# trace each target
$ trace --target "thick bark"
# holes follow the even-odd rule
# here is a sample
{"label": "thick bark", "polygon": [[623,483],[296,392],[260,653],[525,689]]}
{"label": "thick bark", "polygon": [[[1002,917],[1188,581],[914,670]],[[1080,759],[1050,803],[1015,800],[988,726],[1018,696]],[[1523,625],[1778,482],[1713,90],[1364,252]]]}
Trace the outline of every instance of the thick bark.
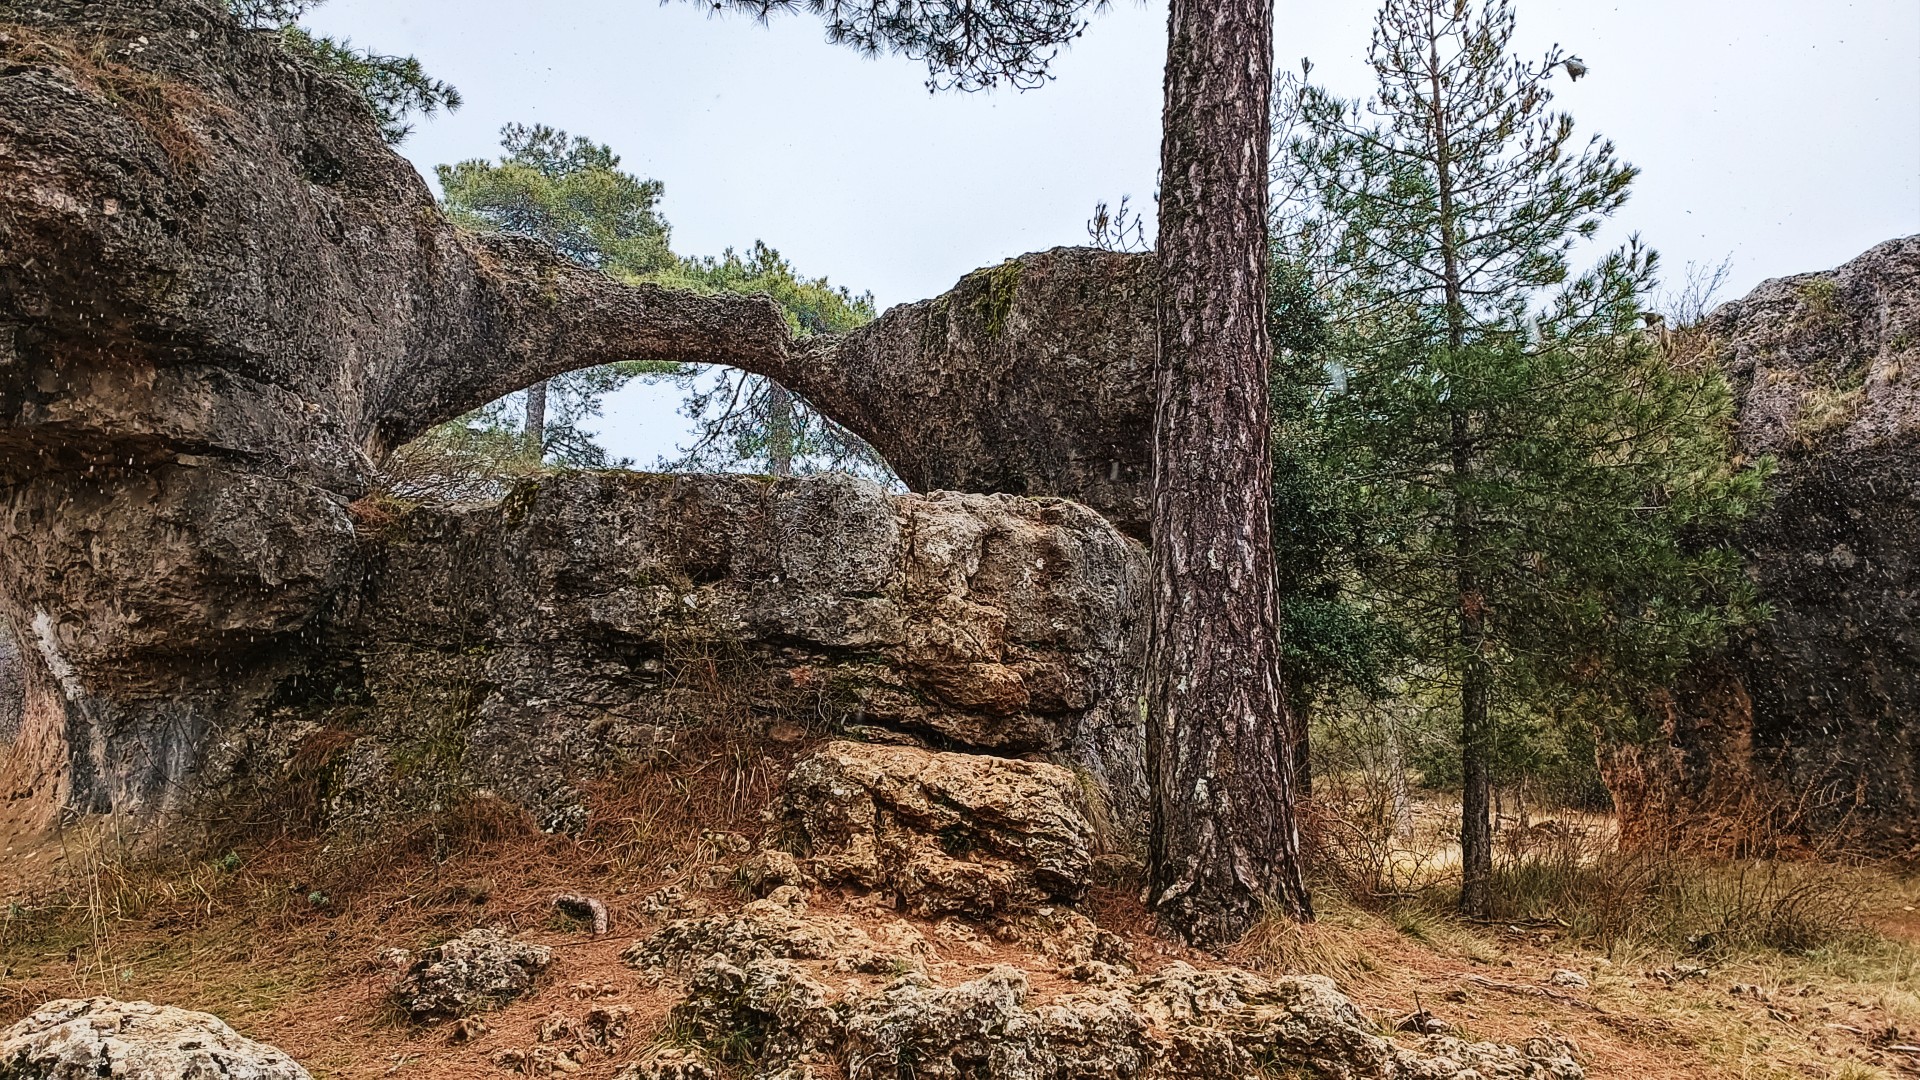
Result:
{"label": "thick bark", "polygon": [[525,397],[524,437],[530,451],[536,455],[543,455],[546,425],[549,383],[548,379],[541,379],[526,388]]}
{"label": "thick bark", "polygon": [[794,411],[792,396],[780,382],[769,380],[769,407],[768,440],[769,473],[776,476],[791,476],[794,445],[793,431]]}
{"label": "thick bark", "polygon": [[1218,946],[1242,936],[1271,904],[1299,918],[1310,917],[1293,808],[1288,726],[1278,659],[1278,610],[1270,537],[1267,373],[1270,350],[1265,321],[1268,104],[1271,86],[1271,0],[1175,0],[1171,6],[1163,130],[1159,247],[1162,281],[1152,508],[1152,613],[1147,688],[1150,770],[1154,785],[1150,899],[1164,925],[1198,945]]}

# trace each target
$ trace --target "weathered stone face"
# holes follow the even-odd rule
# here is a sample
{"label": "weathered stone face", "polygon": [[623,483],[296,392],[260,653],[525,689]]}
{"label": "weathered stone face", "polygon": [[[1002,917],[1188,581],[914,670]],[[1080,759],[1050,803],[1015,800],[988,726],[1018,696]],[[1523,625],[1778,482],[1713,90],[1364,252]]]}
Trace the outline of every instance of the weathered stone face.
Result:
{"label": "weathered stone face", "polygon": [[1151,255],[1057,247],[974,272],[941,297],[892,308],[875,323],[816,347],[784,379],[873,444],[913,490],[956,490],[1063,496],[1085,503],[1140,540],[1147,537],[1153,413],[1153,365],[1157,350],[1157,267]]}
{"label": "weathered stone face", "polygon": [[68,1078],[109,1076],[133,1080],[177,1080],[188,1077],[221,1077],[230,1080],[310,1080],[310,1073],[276,1048],[242,1037],[213,1015],[139,1001],[125,1002],[99,997],[84,1000],[65,999],[46,1002],[21,1021],[0,1032],[0,1075],[27,1080],[64,1080]]}
{"label": "weathered stone face", "polygon": [[532,991],[540,974],[553,962],[550,947],[526,943],[492,928],[476,928],[431,948],[414,961],[388,994],[415,1022],[458,1018],[501,1006]]}
{"label": "weathered stone face", "polygon": [[1740,542],[1773,618],[1684,681],[1676,698],[1675,735],[1684,756],[1684,783],[1713,803],[1763,790],[1794,800],[1840,799],[1826,822],[1851,809],[1878,844],[1911,848],[1920,836],[1920,659],[1920,236],[1881,244],[1834,271],[1769,280],[1747,297],[1718,309],[1705,323],[1714,357],[1732,378],[1738,401],[1738,444],[1743,455],[1777,454],[1771,505],[1748,526]]}
{"label": "weathered stone face", "polygon": [[808,854],[808,865],[823,881],[851,883],[890,894],[898,908],[923,916],[956,913],[979,917],[1080,898],[1090,880],[1095,834],[1082,808],[1087,797],[1071,773],[1054,765],[973,754],[937,753],[917,749],[834,741],[798,763],[787,778],[780,813]]}
{"label": "weathered stone face", "polygon": [[333,788],[332,816],[343,823],[432,804],[442,790],[483,788],[535,810],[550,828],[579,824],[579,781],[652,754],[684,729],[704,724],[853,729],[870,737],[1010,755],[1039,754],[1086,769],[1131,814],[1144,807],[1143,736],[1136,713],[1143,550],[1095,514],[1067,501],[969,495],[897,496],[852,478],[683,477],[609,472],[565,475],[519,489],[495,506],[415,510],[363,533],[363,576],[314,628],[313,664],[260,720],[230,727],[214,751],[209,781],[291,757],[316,734],[351,745]]}

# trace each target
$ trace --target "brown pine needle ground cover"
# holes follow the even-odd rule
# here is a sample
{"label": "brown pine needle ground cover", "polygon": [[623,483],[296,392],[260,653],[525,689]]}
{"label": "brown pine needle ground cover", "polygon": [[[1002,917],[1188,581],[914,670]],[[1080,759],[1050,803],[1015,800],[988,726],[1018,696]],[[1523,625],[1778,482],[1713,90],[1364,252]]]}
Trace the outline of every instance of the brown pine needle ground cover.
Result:
{"label": "brown pine needle ground cover", "polygon": [[[474,801],[373,849],[348,851],[315,837],[277,836],[210,857],[141,862],[110,856],[115,846],[96,829],[8,851],[0,945],[0,1023],[9,1023],[48,998],[102,993],[212,1011],[246,1034],[280,1046],[320,1077],[502,1078],[514,1073],[494,1062],[502,1051],[532,1052],[553,1013],[577,1017],[594,1005],[627,1005],[636,1019],[631,1036],[569,1075],[604,1079],[670,1033],[665,1014],[677,995],[620,962],[620,951],[668,917],[662,896],[720,909],[745,902],[730,873],[797,744],[694,748],[596,788],[594,824],[582,838],[544,835],[499,802]],[[1764,947],[1721,948],[1699,956],[1624,939],[1603,946],[1557,919],[1470,926],[1442,913],[1444,895],[1420,895],[1356,905],[1328,884],[1319,889],[1320,922],[1305,928],[1274,919],[1224,958],[1262,971],[1330,974],[1384,1026],[1422,1010],[1471,1037],[1518,1042],[1547,1026],[1575,1040],[1593,1077],[1850,1078],[1920,1076],[1920,1024],[1920,883],[1881,868],[1834,870],[1855,900],[1858,923],[1819,947],[1792,954]],[[457,1042],[450,1025],[414,1026],[386,1002],[398,970],[380,954],[393,947],[417,949],[481,924],[502,927],[555,949],[538,993],[484,1017],[486,1031]],[[1203,966],[1222,962],[1154,937],[1134,879],[1120,872],[1099,882],[1083,906],[1100,924],[1128,938],[1143,969],[1181,958]],[[951,982],[1001,962],[1027,969],[1038,992],[1063,982],[1043,956],[992,938],[962,943],[925,926],[936,975]],[[612,932],[601,939],[551,907],[559,892],[601,897],[612,913]],[[880,926],[895,915],[816,889],[812,906]]]}

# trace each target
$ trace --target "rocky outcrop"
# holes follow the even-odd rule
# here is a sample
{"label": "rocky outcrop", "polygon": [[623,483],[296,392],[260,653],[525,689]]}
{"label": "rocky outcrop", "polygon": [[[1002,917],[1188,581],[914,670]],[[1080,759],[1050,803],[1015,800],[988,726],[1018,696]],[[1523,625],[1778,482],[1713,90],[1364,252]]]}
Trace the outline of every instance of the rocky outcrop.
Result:
{"label": "rocky outcrop", "polygon": [[362,527],[358,577],[312,627],[305,665],[269,705],[230,725],[208,751],[203,791],[240,792],[275,782],[292,763],[326,762],[318,779],[329,824],[378,826],[390,817],[445,805],[460,792],[483,790],[533,810],[545,828],[572,829],[583,823],[580,783],[614,768],[673,752],[682,733],[706,727],[789,738],[844,728],[880,740],[1008,755],[1039,754],[1079,768],[1089,784],[1130,812],[1145,804],[1143,737],[1135,711],[1143,551],[1093,513],[1068,501],[953,494],[895,496],[854,478],[678,477],[611,472],[563,475],[523,485],[497,505],[400,508]]}
{"label": "rocky outcrop", "polygon": [[[1146,540],[1152,438],[1153,364],[1157,351],[1157,268],[1151,255],[1058,247],[970,274],[942,297],[890,309],[876,323],[813,349],[785,380],[873,444],[911,488],[1066,496],[1096,509],[1133,537]],[[898,411],[902,402],[914,402],[912,422],[902,424]]]}
{"label": "rocky outcrop", "polygon": [[[1020,968],[996,964],[973,978],[944,983],[915,955],[904,956],[880,984],[859,975],[886,969],[846,965],[826,949],[765,947],[795,939],[785,934],[690,935],[671,925],[628,955],[643,968],[684,983],[684,996],[672,1012],[676,1028],[717,1055],[746,1063],[748,1077],[767,1078],[821,1074],[817,1070],[843,1068],[854,1077],[910,1075],[936,1080],[989,1076],[1002,1080],[1082,1077],[1193,1080],[1270,1076],[1291,1069],[1318,1075],[1387,1080],[1574,1080],[1584,1074],[1566,1045],[1543,1037],[1515,1047],[1427,1035],[1404,1046],[1387,1038],[1323,976],[1265,978],[1233,968],[1199,970],[1178,961],[1145,976],[1107,963],[1083,963],[1069,970],[1064,985],[1041,992]],[[818,940],[848,935],[830,928],[837,918],[814,918]]]}
{"label": "rocky outcrop", "polygon": [[1088,795],[1068,770],[1046,763],[835,741],[798,763],[789,775],[778,812],[806,852],[808,868],[823,882],[845,882],[886,894],[896,906],[920,917],[957,913],[982,916],[1079,898],[1093,870],[1094,831],[1081,808]]}
{"label": "rocky outcrop", "polygon": [[[191,786],[211,732],[230,729],[299,676],[316,617],[354,583],[362,535],[347,505],[367,492],[381,454],[435,423],[556,372],[617,360],[687,360],[727,364],[778,378],[881,448],[915,487],[1074,495],[1140,533],[1149,272],[1145,260],[1092,252],[1048,252],[967,279],[951,296],[897,311],[854,337],[795,342],[771,301],[618,284],[526,241],[462,233],[444,220],[414,169],[390,150],[352,89],[308,67],[268,33],[244,30],[212,0],[0,0],[0,418],[0,606],[29,650],[21,736],[0,772],[13,812],[163,814]],[[977,705],[1018,711],[1009,698]]]}
{"label": "rocky outcrop", "polygon": [[823,961],[842,972],[885,973],[918,964],[930,949],[920,933],[903,920],[890,923],[880,940],[846,919],[809,916],[804,892],[788,885],[766,899],[750,902],[737,912],[673,920],[622,953],[622,959],[642,971],[687,973],[689,963],[720,953],[742,963],[763,959]]}
{"label": "rocky outcrop", "polygon": [[391,990],[390,997],[415,1021],[454,1019],[497,1008],[530,992],[539,976],[553,960],[549,947],[526,943],[490,928],[477,928],[423,952]]}
{"label": "rocky outcrop", "polygon": [[125,1002],[101,997],[84,1000],[56,1000],[42,1005],[24,1019],[0,1033],[0,1075],[12,1080],[75,1080],[82,1077],[113,1077],[119,1080],[310,1080],[308,1071],[271,1046],[244,1038],[215,1016],[141,1001]]}
{"label": "rocky outcrop", "polygon": [[379,453],[430,425],[559,367],[650,355],[749,364],[787,349],[786,326],[771,302],[619,286],[529,243],[461,234],[443,220],[419,175],[385,145],[352,88],[303,66],[268,32],[248,31],[207,0],[0,0],[0,399],[0,530],[8,539],[0,603],[38,656],[21,747],[3,779],[44,809],[158,812],[194,771],[207,732],[265,697],[289,669],[281,657],[349,577],[357,536],[345,504],[367,491]]}
{"label": "rocky outcrop", "polygon": [[1701,329],[1706,354],[1728,371],[1738,400],[1738,447],[1745,456],[1777,455],[1770,502],[1739,541],[1773,618],[1682,680],[1668,719],[1679,751],[1679,782],[1693,798],[1714,807],[1760,800],[1787,806],[1800,824],[1823,830],[1849,817],[1877,846],[1907,850],[1920,840],[1920,634],[1920,236],[1882,243],[1835,271],[1774,279],[1713,313]]}

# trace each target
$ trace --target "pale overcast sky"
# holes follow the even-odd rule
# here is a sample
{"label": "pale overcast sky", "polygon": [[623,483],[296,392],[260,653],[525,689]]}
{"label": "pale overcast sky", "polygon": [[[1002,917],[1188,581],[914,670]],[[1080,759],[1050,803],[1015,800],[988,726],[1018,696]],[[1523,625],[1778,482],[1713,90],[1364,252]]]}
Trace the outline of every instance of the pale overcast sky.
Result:
{"label": "pale overcast sky", "polygon": [[[764,27],[693,2],[638,0],[335,0],[308,16],[308,25],[382,51],[411,53],[466,97],[462,111],[423,122],[402,151],[429,177],[435,164],[497,153],[498,129],[507,122],[542,122],[613,145],[631,171],[662,181],[676,251],[704,255],[764,238],[806,272],[874,294],[882,307],[937,295],[968,271],[1025,252],[1082,241],[1092,204],[1128,194],[1149,214],[1156,177],[1165,4],[1118,0],[1055,65],[1056,81],[1037,91],[929,95],[922,65],[896,56],[870,59],[827,43],[812,16],[785,16]],[[1584,132],[1605,134],[1644,172],[1618,221],[1660,250],[1671,276],[1691,262],[1733,261],[1726,299],[1767,277],[1831,267],[1884,239],[1920,232],[1920,0],[1518,0],[1518,48],[1531,55],[1558,41],[1591,67],[1579,84],[1557,81],[1557,100]],[[1371,75],[1363,64],[1374,4],[1278,1],[1276,54],[1287,68],[1311,56],[1317,80],[1351,96],[1370,91]],[[684,435],[667,389],[631,387],[610,401],[601,435],[610,449],[646,465]]]}

